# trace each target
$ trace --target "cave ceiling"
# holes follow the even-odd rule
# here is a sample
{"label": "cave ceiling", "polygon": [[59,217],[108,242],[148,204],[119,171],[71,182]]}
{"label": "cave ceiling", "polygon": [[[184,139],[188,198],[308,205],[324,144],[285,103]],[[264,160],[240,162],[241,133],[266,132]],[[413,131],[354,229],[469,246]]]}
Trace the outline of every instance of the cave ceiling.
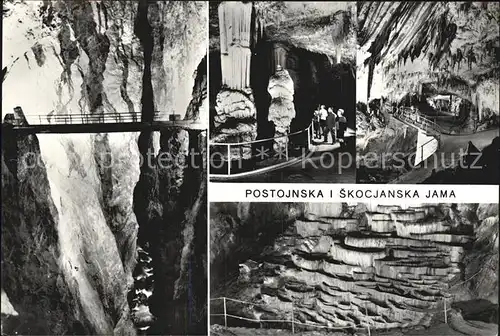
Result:
{"label": "cave ceiling", "polygon": [[[355,6],[347,2],[288,2],[262,1],[253,3],[257,14],[262,20],[264,27],[264,35],[267,40],[275,42],[280,42],[300,48],[334,57],[336,53],[336,46],[340,41],[342,45],[342,57],[344,61],[355,62],[356,39],[355,26]],[[219,49],[219,24],[217,11],[220,2],[210,2],[210,50],[215,51]]]}
{"label": "cave ceiling", "polygon": [[[366,57],[363,62],[366,67],[370,64],[380,67],[390,86],[399,91],[414,91],[419,83],[444,83],[448,86],[461,86],[465,83],[472,88],[482,81],[498,77],[499,20],[500,16],[498,3],[470,2],[358,2],[358,34],[357,38],[358,46]],[[472,47],[476,60],[471,70],[467,65],[467,54]],[[456,60],[461,58],[460,65]]]}

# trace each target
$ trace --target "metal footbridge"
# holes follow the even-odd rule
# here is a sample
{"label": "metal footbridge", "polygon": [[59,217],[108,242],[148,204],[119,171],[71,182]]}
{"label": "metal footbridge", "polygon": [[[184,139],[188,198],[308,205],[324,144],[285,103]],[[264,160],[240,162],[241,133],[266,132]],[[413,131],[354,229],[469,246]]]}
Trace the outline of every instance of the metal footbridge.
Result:
{"label": "metal footbridge", "polygon": [[65,133],[99,133],[122,132],[155,131],[171,128],[178,128],[194,130],[207,130],[207,125],[201,121],[179,120],[176,115],[172,115],[164,121],[166,114],[157,110],[149,120],[144,120],[140,112],[130,112],[102,114],[68,114],[46,115],[24,115],[20,107],[16,107],[13,114],[6,114],[4,118],[3,127],[20,134],[54,133],[58,134]]}

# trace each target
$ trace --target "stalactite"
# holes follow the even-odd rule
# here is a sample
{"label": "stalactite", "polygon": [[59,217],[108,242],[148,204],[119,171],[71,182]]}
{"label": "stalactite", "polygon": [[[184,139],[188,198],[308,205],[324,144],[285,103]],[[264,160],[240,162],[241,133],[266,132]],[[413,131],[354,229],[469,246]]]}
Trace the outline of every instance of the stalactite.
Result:
{"label": "stalactite", "polygon": [[219,5],[219,18],[220,34],[222,79],[223,85],[233,89],[244,89],[250,87],[250,69],[252,33],[252,14],[253,8],[252,3],[232,2],[224,2]]}
{"label": "stalactite", "polygon": [[273,50],[273,54],[271,58],[271,64],[273,71],[274,72],[275,72],[278,65],[279,65],[283,68],[286,68],[287,58],[288,51],[284,45],[280,44],[275,44]]}

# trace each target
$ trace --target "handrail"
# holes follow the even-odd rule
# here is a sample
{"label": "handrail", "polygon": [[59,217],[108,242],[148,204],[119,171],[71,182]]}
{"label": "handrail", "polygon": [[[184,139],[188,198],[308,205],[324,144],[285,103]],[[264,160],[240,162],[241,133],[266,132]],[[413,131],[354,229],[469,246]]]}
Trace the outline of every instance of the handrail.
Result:
{"label": "handrail", "polygon": [[[332,326],[322,325],[311,323],[307,323],[296,321],[293,318],[289,320],[271,319],[254,319],[246,317],[240,316],[235,315],[227,313],[226,307],[225,309],[224,307],[225,313],[211,313],[210,316],[215,316],[224,317],[226,326],[227,326],[227,317],[229,317],[245,321],[260,323],[272,322],[279,323],[292,323],[292,330],[294,329],[293,325],[299,325],[318,328],[323,328],[335,330],[350,329],[365,329],[368,327],[361,324],[356,325],[338,326]],[[219,297],[217,298],[211,298],[210,301],[219,300],[223,300],[225,305],[227,301],[229,301],[246,304],[253,305],[263,305],[259,303],[254,303],[246,301],[234,299],[226,297]],[[293,314],[293,308],[292,311]]]}
{"label": "handrail", "polygon": [[[433,121],[427,117],[419,113],[419,119],[424,120],[426,125],[430,126],[436,131],[443,134],[453,136],[462,136],[485,132],[493,130],[491,128],[474,131],[463,131],[456,128],[460,126],[452,126],[449,130],[438,124]],[[403,119],[411,123],[416,126],[421,126],[417,120],[415,120],[408,115],[409,108],[400,107],[399,109],[405,112],[399,112],[393,113],[393,116],[398,119]],[[416,112],[411,112],[412,115]]]}
{"label": "handrail", "polygon": [[[61,114],[35,115],[25,114],[22,118],[31,125],[40,125],[63,124],[90,124],[105,123],[109,121],[118,122],[142,122],[142,113],[138,110],[133,112],[120,112],[97,114],[70,114],[72,113]],[[165,122],[180,123],[193,122],[193,120],[162,120]],[[154,111],[153,118],[154,119],[160,115],[169,111]],[[16,117],[15,121],[22,122],[22,119]],[[163,121],[161,120],[153,120],[156,121]]]}
{"label": "handrail", "polygon": [[[444,134],[448,134],[449,132],[443,128],[443,127],[424,116],[420,114],[415,114],[412,112],[409,116],[408,113],[408,109],[402,108],[400,109],[404,112],[397,112],[394,116],[399,119],[401,118],[417,126],[428,126],[433,129],[439,132]],[[415,115],[418,119],[417,120],[411,116]]]}
{"label": "handrail", "polygon": [[[210,298],[209,301],[222,300],[224,301],[224,314],[210,314],[210,316],[223,316],[225,319],[226,328],[227,326],[227,317],[259,323],[270,322],[292,323],[292,334],[294,330],[294,325],[301,325],[318,328],[335,329],[368,329],[368,334],[370,334],[370,324],[365,325],[361,324],[350,326],[337,326],[333,327],[295,321],[293,314],[293,301],[292,304],[292,320],[260,320],[228,314],[226,307],[226,301],[231,301],[239,303],[254,305],[264,305],[261,303],[256,303],[225,297],[217,297],[215,298]],[[447,299],[453,298],[453,294],[445,293],[447,296],[444,295],[440,302],[436,302],[437,306],[429,310],[436,312],[442,309],[439,306],[442,301],[443,304],[443,310],[445,323],[447,324],[448,318],[447,319],[448,312],[453,309],[447,305]],[[468,282],[478,275],[486,270],[486,268],[482,268],[477,272],[467,279],[448,287],[448,291],[460,285],[462,285]]]}
{"label": "handrail", "polygon": [[310,125],[303,129],[302,130],[291,133],[284,135],[264,139],[260,139],[251,141],[235,143],[221,143],[209,142],[209,145],[214,146],[224,146],[228,145],[235,146],[245,145],[263,142],[271,140],[283,138],[299,134],[305,132],[311,127],[312,123]]}

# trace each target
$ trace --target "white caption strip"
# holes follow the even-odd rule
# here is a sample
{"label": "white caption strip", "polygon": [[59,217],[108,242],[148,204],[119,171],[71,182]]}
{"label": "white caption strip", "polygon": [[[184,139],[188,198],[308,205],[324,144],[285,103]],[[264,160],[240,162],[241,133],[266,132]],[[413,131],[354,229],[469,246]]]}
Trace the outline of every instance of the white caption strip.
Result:
{"label": "white caption strip", "polygon": [[388,185],[336,184],[307,184],[297,183],[293,184],[279,183],[210,183],[209,202],[370,202],[375,201],[379,203],[447,203],[499,203],[499,186],[493,185]]}

